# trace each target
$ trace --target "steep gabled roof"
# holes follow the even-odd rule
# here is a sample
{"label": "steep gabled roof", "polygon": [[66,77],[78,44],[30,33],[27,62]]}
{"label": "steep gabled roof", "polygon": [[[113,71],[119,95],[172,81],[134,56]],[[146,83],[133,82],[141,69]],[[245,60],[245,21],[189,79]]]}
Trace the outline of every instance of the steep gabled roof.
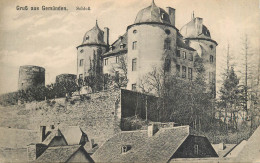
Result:
{"label": "steep gabled roof", "polygon": [[73,146],[64,146],[52,147],[48,147],[44,153],[38,158],[37,159],[35,162],[66,162],[73,154],[79,150],[81,146],[79,145],[75,145]]}
{"label": "steep gabled roof", "polygon": [[75,145],[80,144],[82,139],[86,140],[84,141],[89,141],[87,136],[82,130],[79,126],[69,126],[67,127],[66,127],[62,129],[61,130],[61,131],[65,138],[69,146],[70,145]]}
{"label": "steep gabled roof", "polygon": [[[166,162],[170,160],[173,155],[189,135],[189,126],[180,126],[182,127],[166,128],[161,128],[153,137],[148,137],[147,130],[135,131],[122,132],[116,135],[103,144],[93,155],[93,159],[97,162],[157,162]],[[124,145],[129,146],[130,150],[125,153],[121,153],[121,147]]]}
{"label": "steep gabled roof", "polygon": [[59,129],[52,130],[51,132],[42,143],[42,144],[49,145],[53,139],[57,136],[61,136],[65,138],[67,145],[78,145],[84,142],[88,142],[89,141],[86,132],[85,134],[79,126],[67,126]]}
{"label": "steep gabled roof", "polygon": [[63,135],[59,129],[55,129],[51,131],[51,132],[42,143],[43,144],[48,146],[56,137],[61,137],[59,136],[63,137]]}

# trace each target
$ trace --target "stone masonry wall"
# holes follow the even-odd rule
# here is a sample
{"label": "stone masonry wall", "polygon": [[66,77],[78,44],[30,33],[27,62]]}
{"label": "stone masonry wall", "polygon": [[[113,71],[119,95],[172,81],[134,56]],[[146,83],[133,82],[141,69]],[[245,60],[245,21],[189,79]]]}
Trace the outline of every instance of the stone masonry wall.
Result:
{"label": "stone masonry wall", "polygon": [[45,101],[39,102],[34,102],[22,105],[18,105],[7,107],[0,107],[0,127],[6,127],[39,130],[39,125],[57,125],[58,123],[61,125],[69,125],[74,126],[76,125],[81,127],[85,133],[87,133],[90,139],[94,139],[95,143],[98,143],[99,145],[107,139],[111,137],[116,133],[120,131],[121,112],[120,91],[118,90],[116,91],[109,91],[96,93],[90,95],[89,99],[84,99],[82,102],[77,96],[72,102],[68,101],[68,102],[63,98],[52,100],[49,102]]}

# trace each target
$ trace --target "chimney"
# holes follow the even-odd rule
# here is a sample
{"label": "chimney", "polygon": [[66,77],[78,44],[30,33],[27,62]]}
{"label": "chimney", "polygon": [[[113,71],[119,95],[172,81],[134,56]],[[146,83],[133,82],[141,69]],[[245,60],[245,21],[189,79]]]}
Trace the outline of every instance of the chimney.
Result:
{"label": "chimney", "polygon": [[196,17],[195,20],[195,28],[197,32],[197,36],[198,35],[202,34],[202,30],[203,20],[202,18]]}
{"label": "chimney", "polygon": [[152,124],[148,126],[148,137],[151,137],[159,130],[157,125],[153,124]]}
{"label": "chimney", "polygon": [[34,144],[30,144],[28,145],[27,146],[27,158],[28,162],[32,162],[32,161],[36,160],[36,145]]}
{"label": "chimney", "polygon": [[219,145],[218,149],[222,151],[223,150],[227,147],[225,145],[222,141],[222,143],[219,143],[218,147]]}
{"label": "chimney", "polygon": [[104,29],[104,41],[106,45],[109,45],[109,29],[110,28],[106,27]]}
{"label": "chimney", "polygon": [[46,136],[46,126],[40,126],[40,142],[43,142],[45,140]]}
{"label": "chimney", "polygon": [[169,13],[169,17],[171,24],[171,25],[175,26],[175,9],[170,7],[166,7],[167,9],[168,15]]}

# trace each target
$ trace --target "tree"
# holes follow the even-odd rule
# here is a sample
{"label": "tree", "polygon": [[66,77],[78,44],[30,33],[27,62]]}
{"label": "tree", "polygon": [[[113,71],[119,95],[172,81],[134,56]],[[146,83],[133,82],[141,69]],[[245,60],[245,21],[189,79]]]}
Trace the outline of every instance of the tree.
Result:
{"label": "tree", "polygon": [[[231,117],[231,125],[237,129],[237,119],[239,108],[240,110],[239,106],[241,106],[242,92],[241,88],[239,85],[239,80],[235,72],[233,67],[231,67],[230,71],[229,71],[225,74],[226,76],[225,81],[224,79],[223,85],[220,90],[220,98],[219,107],[224,109],[225,114],[224,117],[224,121],[226,125],[226,129],[228,130],[228,124],[229,122],[227,121],[228,115],[229,113]],[[235,123],[235,127],[234,125]]]}

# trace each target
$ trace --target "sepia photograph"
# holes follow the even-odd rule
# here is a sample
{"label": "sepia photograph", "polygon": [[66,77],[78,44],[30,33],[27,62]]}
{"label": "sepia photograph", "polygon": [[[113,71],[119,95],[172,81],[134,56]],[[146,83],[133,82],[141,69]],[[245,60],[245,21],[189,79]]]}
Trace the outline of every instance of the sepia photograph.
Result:
{"label": "sepia photograph", "polygon": [[145,162],[166,163],[191,163],[208,162],[213,163],[260,162],[260,0],[93,0],[1,0],[0,5],[0,163],[31,163],[35,162],[50,163],[82,163],[86,162],[97,163]]}

